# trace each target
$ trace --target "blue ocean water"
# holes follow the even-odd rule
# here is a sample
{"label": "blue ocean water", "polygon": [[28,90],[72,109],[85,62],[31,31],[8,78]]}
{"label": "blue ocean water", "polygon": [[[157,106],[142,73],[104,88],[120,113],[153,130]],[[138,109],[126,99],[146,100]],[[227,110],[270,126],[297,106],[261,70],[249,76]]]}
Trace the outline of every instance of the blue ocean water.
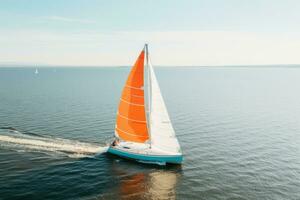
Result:
{"label": "blue ocean water", "polygon": [[39,74],[34,74],[35,68],[0,67],[0,135],[0,199],[147,199],[300,199],[300,68],[294,67],[168,67],[156,69],[157,76],[172,122],[181,145],[185,160],[182,166],[163,166],[147,165],[125,160],[105,153],[106,142],[112,138],[117,107],[122,87],[129,71],[128,67],[78,68],[65,68],[61,67],[39,68]]}

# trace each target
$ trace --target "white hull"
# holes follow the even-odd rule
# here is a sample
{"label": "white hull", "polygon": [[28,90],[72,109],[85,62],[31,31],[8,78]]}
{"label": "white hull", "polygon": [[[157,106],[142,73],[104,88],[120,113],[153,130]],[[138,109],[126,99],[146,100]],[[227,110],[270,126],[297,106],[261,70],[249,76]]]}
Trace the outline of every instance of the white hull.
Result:
{"label": "white hull", "polygon": [[114,146],[111,145],[108,150],[108,152],[125,158],[137,160],[137,161],[147,163],[158,164],[163,165],[168,163],[179,164],[182,162],[182,154],[176,153],[178,154],[176,154],[169,152],[162,151],[158,149],[152,148],[150,148],[149,144],[145,144],[129,142],[121,142]]}

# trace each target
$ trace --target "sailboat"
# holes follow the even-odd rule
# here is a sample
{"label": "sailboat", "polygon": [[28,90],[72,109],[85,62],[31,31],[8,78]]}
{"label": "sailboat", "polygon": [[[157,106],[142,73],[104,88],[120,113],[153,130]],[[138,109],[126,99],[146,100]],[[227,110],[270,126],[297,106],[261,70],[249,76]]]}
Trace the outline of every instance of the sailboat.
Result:
{"label": "sailboat", "polygon": [[35,74],[38,74],[39,73],[37,68],[36,67]]}
{"label": "sailboat", "polygon": [[[146,43],[131,70],[124,87],[122,93],[120,100],[116,118],[115,131],[114,133],[115,139],[110,145],[108,149],[109,153],[117,155],[124,158],[133,159],[140,162],[164,165],[168,163],[175,164],[181,164],[183,159],[180,146],[171,123],[156,77],[154,70],[149,57],[148,46]],[[146,74],[148,78],[144,78]]]}

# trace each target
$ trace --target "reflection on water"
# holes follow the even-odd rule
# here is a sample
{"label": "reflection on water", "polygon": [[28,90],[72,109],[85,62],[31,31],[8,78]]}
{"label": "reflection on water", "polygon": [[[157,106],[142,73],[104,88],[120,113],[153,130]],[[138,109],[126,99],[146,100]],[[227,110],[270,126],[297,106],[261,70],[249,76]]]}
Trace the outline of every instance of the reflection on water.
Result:
{"label": "reflection on water", "polygon": [[177,181],[177,174],[173,172],[165,171],[159,171],[157,172],[149,173],[150,181],[149,193],[152,198],[150,199],[159,199],[157,198],[166,199],[175,199],[175,188]]}
{"label": "reflection on water", "polygon": [[134,198],[138,199],[143,197],[146,196],[147,192],[147,175],[143,173],[138,173],[133,175],[132,175],[125,179],[121,181],[120,188],[120,194],[123,199],[130,199]]}
{"label": "reflection on water", "polygon": [[135,166],[128,166],[124,163],[115,163],[112,169],[116,176],[120,176],[119,192],[118,196],[122,199],[176,199],[176,185],[180,179],[181,175],[181,166],[177,166],[165,167],[158,169],[155,167],[147,169],[146,170],[142,168],[139,169]]}
{"label": "reflection on water", "polygon": [[178,174],[164,170],[164,171],[155,172],[147,173],[139,173],[132,175],[125,179],[121,181],[120,192],[122,199],[140,199],[144,198],[149,199],[175,199],[175,190],[177,179]]}

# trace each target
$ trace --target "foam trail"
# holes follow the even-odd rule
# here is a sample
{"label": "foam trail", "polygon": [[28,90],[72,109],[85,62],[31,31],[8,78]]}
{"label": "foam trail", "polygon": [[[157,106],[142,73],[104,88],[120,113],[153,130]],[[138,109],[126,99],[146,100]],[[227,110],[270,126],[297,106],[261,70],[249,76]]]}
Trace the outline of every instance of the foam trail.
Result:
{"label": "foam trail", "polygon": [[14,135],[6,135],[0,134],[0,146],[11,148],[15,148],[19,149],[20,148],[28,150],[42,151],[64,153],[71,157],[79,157],[94,156],[106,152],[107,147],[94,144],[87,143],[81,142],[74,140],[70,140],[58,138],[48,138],[36,136],[30,136],[22,134]]}

